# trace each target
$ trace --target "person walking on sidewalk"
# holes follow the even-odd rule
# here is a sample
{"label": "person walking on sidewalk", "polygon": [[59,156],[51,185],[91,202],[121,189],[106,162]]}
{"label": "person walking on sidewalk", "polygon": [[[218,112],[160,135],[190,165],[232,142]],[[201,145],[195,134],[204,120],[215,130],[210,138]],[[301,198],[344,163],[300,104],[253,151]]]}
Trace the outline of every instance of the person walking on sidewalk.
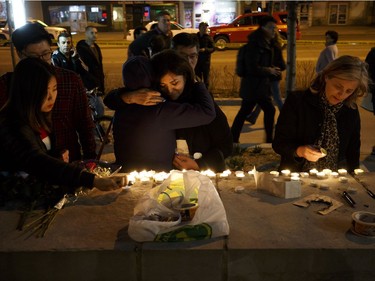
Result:
{"label": "person walking on sidewalk", "polygon": [[238,144],[243,125],[246,118],[258,103],[264,112],[264,123],[266,134],[266,142],[271,143],[273,139],[273,133],[275,109],[272,102],[271,79],[281,75],[280,62],[275,60],[274,54],[276,49],[274,40],[276,27],[276,20],[271,16],[266,16],[261,19],[259,28],[248,36],[248,47],[245,58],[246,62],[246,71],[245,76],[241,79],[240,92],[240,96],[242,99],[241,107],[234,120],[231,130],[233,137],[233,142]]}
{"label": "person walking on sidewalk", "polygon": [[333,60],[337,58],[338,54],[338,49],[336,44],[338,40],[338,34],[336,31],[328,30],[325,34],[325,41],[326,39],[325,47],[320,54],[316,65],[316,73],[320,73],[325,67],[329,63]]}
{"label": "person walking on sidewalk", "polygon": [[195,69],[195,73],[204,83],[208,90],[209,84],[209,78],[211,62],[211,55],[215,50],[215,45],[213,39],[207,34],[207,30],[208,24],[205,22],[201,22],[199,25],[199,31],[197,34],[199,42],[199,55],[197,63]]}
{"label": "person walking on sidewalk", "polygon": [[[271,84],[272,94],[273,100],[280,112],[283,105],[283,101],[281,97],[280,89],[280,85],[281,75],[278,76],[273,78],[271,78]],[[278,48],[275,48],[274,57],[275,55],[275,60],[280,62],[280,70],[285,71],[286,67],[285,61],[282,55],[282,50],[285,46],[280,34],[276,29],[275,40],[275,46]],[[246,121],[247,121],[252,125],[254,125],[259,116],[261,109],[259,105],[257,105],[251,114],[247,116]]]}

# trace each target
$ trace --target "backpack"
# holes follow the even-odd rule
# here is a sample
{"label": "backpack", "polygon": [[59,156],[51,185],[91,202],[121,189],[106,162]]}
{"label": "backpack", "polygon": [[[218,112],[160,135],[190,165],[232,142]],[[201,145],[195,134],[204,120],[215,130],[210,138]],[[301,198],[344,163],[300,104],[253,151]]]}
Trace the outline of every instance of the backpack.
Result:
{"label": "backpack", "polygon": [[246,73],[246,58],[245,60],[246,54],[247,44],[246,44],[242,46],[241,46],[239,50],[237,55],[236,66],[236,74],[240,77],[244,77]]}

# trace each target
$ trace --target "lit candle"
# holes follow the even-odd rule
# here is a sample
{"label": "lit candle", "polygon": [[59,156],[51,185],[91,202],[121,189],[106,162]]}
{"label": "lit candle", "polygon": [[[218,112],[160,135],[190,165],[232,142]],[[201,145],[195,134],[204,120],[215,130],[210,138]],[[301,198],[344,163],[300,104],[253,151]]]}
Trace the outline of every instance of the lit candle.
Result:
{"label": "lit candle", "polygon": [[275,176],[273,177],[278,177],[279,176],[279,172],[277,171],[270,171],[270,175]]}
{"label": "lit candle", "polygon": [[229,175],[227,173],[223,172],[221,173],[220,173],[219,177],[225,179],[227,179]]}
{"label": "lit candle", "polygon": [[330,169],[323,169],[323,171],[322,172],[326,174],[328,176],[330,176],[332,172],[332,170]]}
{"label": "lit candle", "polygon": [[301,177],[305,178],[309,177],[309,173],[305,172],[301,172],[300,175]]}
{"label": "lit candle", "polygon": [[291,176],[291,180],[294,181],[299,181],[300,180],[299,176]]}
{"label": "lit candle", "polygon": [[354,172],[356,175],[359,175],[364,173],[364,170],[362,169],[355,169]]}
{"label": "lit candle", "polygon": [[331,175],[331,177],[336,178],[337,178],[339,174],[337,173],[339,172],[332,172]]}
{"label": "lit candle", "polygon": [[254,175],[256,171],[255,170],[252,170],[248,171],[248,174],[252,176],[254,176]]}
{"label": "lit candle", "polygon": [[327,177],[327,175],[323,172],[319,172],[316,174],[318,178],[323,179]]}
{"label": "lit candle", "polygon": [[240,180],[245,177],[245,175],[243,171],[236,171],[235,174],[238,180],[239,178]]}
{"label": "lit candle", "polygon": [[345,169],[338,169],[338,170],[339,175],[343,175],[341,176],[346,175],[347,175],[347,170]]}
{"label": "lit candle", "polygon": [[317,175],[318,171],[318,170],[314,168],[315,169],[312,169],[309,171],[310,175],[315,176]]}
{"label": "lit candle", "polygon": [[281,172],[283,176],[289,176],[290,174],[290,170],[286,169],[284,170],[281,171]]}
{"label": "lit candle", "polygon": [[343,183],[347,183],[348,182],[348,178],[344,177],[339,177],[339,182]]}
{"label": "lit candle", "polygon": [[216,177],[216,173],[209,169],[201,172],[202,174],[207,176],[211,178],[214,177]]}
{"label": "lit candle", "polygon": [[299,177],[299,173],[295,172],[293,172],[292,174],[291,172],[291,177]]}

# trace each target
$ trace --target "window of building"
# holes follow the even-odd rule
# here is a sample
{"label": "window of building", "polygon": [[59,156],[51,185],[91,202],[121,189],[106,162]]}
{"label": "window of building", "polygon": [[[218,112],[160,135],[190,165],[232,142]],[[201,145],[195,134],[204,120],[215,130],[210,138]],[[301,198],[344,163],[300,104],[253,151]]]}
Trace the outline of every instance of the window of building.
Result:
{"label": "window of building", "polygon": [[348,5],[349,4],[330,4],[329,7],[329,24],[336,24],[345,25],[347,21]]}

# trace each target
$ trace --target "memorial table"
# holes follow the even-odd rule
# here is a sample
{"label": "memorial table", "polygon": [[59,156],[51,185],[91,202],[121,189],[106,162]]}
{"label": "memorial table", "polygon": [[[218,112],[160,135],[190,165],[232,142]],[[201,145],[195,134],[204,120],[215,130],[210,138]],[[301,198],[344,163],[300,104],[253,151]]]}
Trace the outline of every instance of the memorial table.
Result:
{"label": "memorial table", "polygon": [[[81,197],[74,203],[60,210],[44,238],[28,237],[15,229],[19,218],[19,211],[0,210],[0,280],[183,280],[351,280],[375,280],[375,238],[361,237],[350,232],[353,211],[366,211],[375,213],[375,201],[355,179],[347,175],[348,183],[342,183],[337,179],[302,178],[302,197],[292,199],[282,199],[256,190],[253,175],[246,174],[244,178],[238,179],[232,174],[226,179],[218,178],[213,180],[216,184],[225,207],[230,228],[230,236],[221,238],[201,241],[176,243],[137,243],[127,236],[127,226],[135,205],[144,192],[152,186],[151,182],[137,183],[128,190],[122,190],[106,193],[94,189],[88,197]],[[314,204],[307,208],[298,207],[292,204],[310,194],[323,194],[343,203],[341,207],[324,216],[316,213],[326,205]],[[369,188],[375,192],[375,173],[364,173],[358,177],[367,184]],[[355,208],[350,207],[341,197],[341,192],[350,188],[355,193],[349,193],[356,202]],[[319,188],[323,183],[328,186],[329,190]],[[316,187],[311,186],[311,181],[315,181]],[[244,189],[235,189],[240,185]]]}

